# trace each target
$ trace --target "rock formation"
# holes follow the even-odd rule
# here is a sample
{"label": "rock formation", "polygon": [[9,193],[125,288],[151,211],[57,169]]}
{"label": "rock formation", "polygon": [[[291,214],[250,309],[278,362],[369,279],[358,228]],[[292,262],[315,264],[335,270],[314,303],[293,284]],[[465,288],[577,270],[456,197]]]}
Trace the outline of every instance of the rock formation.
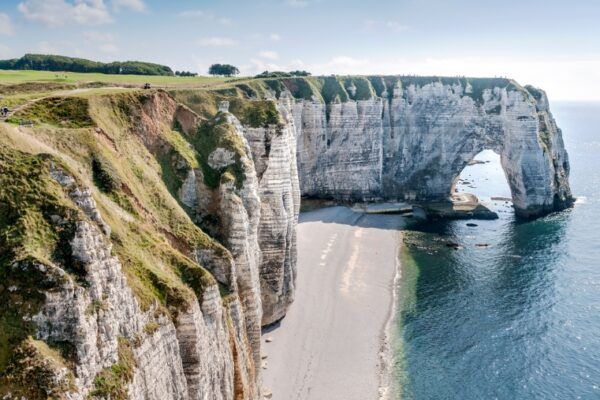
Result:
{"label": "rock formation", "polygon": [[[256,400],[260,398],[260,328],[282,319],[294,298],[296,270],[296,229],[301,195],[356,200],[447,201],[459,172],[483,149],[499,152],[518,214],[529,218],[568,206],[572,200],[568,183],[569,161],[543,91],[504,80],[396,77],[331,77],[258,80],[217,90],[157,91],[58,97],[44,96],[19,110],[15,118],[48,117],[29,129],[0,124],[0,389],[1,399],[149,399]],[[45,110],[58,107],[66,108],[59,121]]]}
{"label": "rock formation", "polygon": [[[259,399],[260,334],[262,319],[259,242],[268,244],[270,236],[282,243],[281,267],[292,267],[294,231],[298,206],[291,179],[295,141],[286,136],[288,148],[278,143],[274,152],[285,171],[270,178],[266,156],[263,185],[258,180],[244,128],[226,108],[208,120],[200,117],[161,91],[149,95],[100,98],[90,108],[96,126],[75,137],[83,154],[54,151],[57,156],[31,155],[9,148],[1,148],[2,183],[10,189],[2,192],[0,248],[3,252],[0,298],[8,308],[0,311],[0,342],[10,344],[0,348],[0,394],[3,398],[206,399]],[[281,198],[274,198],[259,241],[262,203],[258,193],[270,191]],[[70,170],[86,171],[86,163],[96,190]],[[210,239],[190,221],[181,207],[222,244]],[[33,201],[27,190],[39,187],[42,193]],[[30,248],[28,241],[43,242],[43,251]],[[180,206],[170,197],[164,185],[180,198]],[[29,141],[37,142],[35,127],[27,135]],[[17,239],[10,239],[14,226],[19,227]],[[32,218],[36,218],[34,227],[22,228]],[[49,232],[62,232],[58,243]],[[84,139],[87,134],[96,135],[91,142]],[[276,132],[266,125],[263,134]]]}
{"label": "rock formation", "polygon": [[396,78],[377,95],[355,100],[339,101],[339,97],[329,105],[317,100],[300,100],[293,108],[298,138],[298,163],[302,194],[307,196],[359,200],[402,200],[422,202],[447,201],[458,176],[464,167],[482,150],[490,149],[500,154],[517,214],[526,217],[534,217],[569,206],[572,201],[568,180],[569,165],[561,134],[549,110],[547,97],[543,91],[531,87],[523,88],[508,80],[473,80],[473,84],[463,80],[443,82],[434,79],[412,82],[411,78]]}

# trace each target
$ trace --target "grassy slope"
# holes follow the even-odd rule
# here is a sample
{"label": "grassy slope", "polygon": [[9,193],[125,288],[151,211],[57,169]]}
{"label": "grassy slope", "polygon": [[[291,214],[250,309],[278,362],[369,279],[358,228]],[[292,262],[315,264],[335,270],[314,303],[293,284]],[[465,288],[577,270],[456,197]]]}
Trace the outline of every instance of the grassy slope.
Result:
{"label": "grassy slope", "polygon": [[[380,96],[385,89],[391,97],[395,85],[400,81],[400,86],[405,87],[412,84],[421,86],[434,82],[439,82],[450,85],[460,83],[464,86],[470,84],[474,90],[470,97],[479,100],[484,89],[496,86],[519,90],[526,90],[514,81],[503,78],[475,78],[431,76],[427,77],[405,76],[343,76],[280,78],[276,79],[270,78],[219,78],[202,76],[194,77],[143,76],[135,75],[114,75],[90,73],[60,73],[41,71],[0,71],[0,105],[16,106],[32,98],[31,92],[23,90],[12,91],[6,90],[13,85],[36,82],[41,85],[45,84],[50,87],[38,87],[36,92],[50,95],[62,86],[62,91],[92,84],[134,87],[138,88],[147,82],[155,86],[177,91],[193,90],[189,96],[204,96],[201,92],[212,91],[224,98],[254,98],[263,99],[267,97],[267,92],[271,91],[278,95],[285,89],[289,90],[294,97],[301,99],[315,99],[329,103],[337,99],[342,101],[353,100],[364,100],[374,96]],[[354,97],[347,90],[352,86],[357,87]],[[191,103],[198,103],[201,101],[191,101]]]}
{"label": "grassy slope", "polygon": [[66,84],[74,84],[84,82],[97,82],[110,83],[120,85],[141,85],[148,83],[159,86],[177,87],[180,86],[210,86],[216,84],[225,82],[229,78],[211,77],[202,76],[192,77],[156,76],[126,75],[115,75],[96,73],[53,72],[49,71],[0,71],[0,84],[13,84],[36,81]]}

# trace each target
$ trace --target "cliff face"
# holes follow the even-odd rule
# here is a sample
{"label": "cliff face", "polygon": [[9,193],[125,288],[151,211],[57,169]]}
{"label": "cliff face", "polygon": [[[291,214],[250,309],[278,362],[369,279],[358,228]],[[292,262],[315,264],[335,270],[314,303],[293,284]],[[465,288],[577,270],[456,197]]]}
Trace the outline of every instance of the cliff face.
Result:
{"label": "cliff face", "polygon": [[[247,262],[238,260],[235,265],[251,265],[250,271],[258,271],[258,276],[252,278],[250,286],[257,290],[256,279],[260,281],[259,301],[251,301],[258,305],[257,309],[262,318],[254,322],[255,336],[258,341],[260,325],[267,325],[282,319],[293,299],[296,271],[296,228],[300,204],[300,193],[296,162],[296,129],[291,112],[293,99],[285,97],[276,102],[268,101],[272,106],[273,120],[263,123],[253,109],[240,109],[239,99],[233,98],[231,104],[226,99],[231,97],[204,98],[202,102],[190,101],[183,95],[181,100],[200,113],[205,113],[206,102],[214,101],[220,110],[217,116],[204,125],[223,125],[218,136],[236,138],[233,144],[227,140],[221,143],[199,143],[207,153],[209,171],[229,171],[232,177],[242,174],[245,178],[243,185],[238,188],[237,178],[226,184],[227,192],[234,196],[209,196],[211,189],[205,185],[202,170],[191,171],[179,194],[181,201],[189,207],[198,222],[216,237],[223,237],[233,254],[253,254]],[[244,236],[248,238],[247,247],[252,250],[234,249],[242,240],[234,233],[241,228],[232,226],[241,222],[231,217],[240,214],[231,208],[237,195],[244,206],[249,226]],[[235,167],[238,158],[243,167]],[[233,111],[243,120],[234,116]]]}
{"label": "cliff face", "polygon": [[261,251],[260,276],[263,315],[261,324],[266,325],[276,322],[284,317],[288,307],[293,302],[296,272],[296,228],[300,204],[300,193],[296,162],[296,132],[291,113],[291,98],[279,101],[278,110],[282,119],[281,124],[269,127],[247,128],[245,134],[250,146],[259,183],[259,196],[261,200],[261,214],[258,240]]}
{"label": "cliff face", "polygon": [[461,170],[481,150],[492,149],[500,154],[518,214],[530,217],[566,207],[572,201],[568,183],[569,164],[560,133],[549,110],[545,93],[532,87],[521,88],[512,81],[389,77],[329,77],[254,81],[216,90],[124,92],[89,95],[44,95],[11,117],[35,120],[33,128],[0,123],[0,363],[0,396],[4,399],[155,399],[252,400],[260,398],[260,328],[282,318],[294,297],[296,270],[296,229],[301,195],[362,200],[403,199],[422,201],[446,201]]}
{"label": "cliff face", "polygon": [[523,217],[533,217],[567,207],[572,201],[568,180],[569,165],[561,134],[549,110],[545,93],[532,87],[522,88],[507,80],[440,80],[421,78],[371,78],[369,84],[380,79],[380,91],[362,99],[352,99],[357,89],[352,82],[345,85],[347,101],[342,102],[339,95],[330,104],[317,100],[299,100],[293,109],[298,135],[298,163],[302,194],[309,196],[361,200],[447,201],[458,176],[467,163],[482,150],[491,149],[500,155],[511,191],[516,212]]}
{"label": "cliff face", "polygon": [[[0,395],[13,398],[209,399],[259,399],[260,325],[282,317],[293,296],[295,269],[295,227],[299,205],[299,192],[295,166],[295,139],[292,121],[273,107],[275,120],[254,119],[247,129],[225,106],[208,117],[198,115],[163,92],[92,97],[86,105],[94,126],[74,129],[48,126],[29,128],[0,127],[4,146],[0,155],[3,191],[0,203],[0,248],[2,252],[0,298],[7,307],[0,312]],[[271,109],[274,102],[257,104]],[[245,103],[253,116],[254,104]]]}

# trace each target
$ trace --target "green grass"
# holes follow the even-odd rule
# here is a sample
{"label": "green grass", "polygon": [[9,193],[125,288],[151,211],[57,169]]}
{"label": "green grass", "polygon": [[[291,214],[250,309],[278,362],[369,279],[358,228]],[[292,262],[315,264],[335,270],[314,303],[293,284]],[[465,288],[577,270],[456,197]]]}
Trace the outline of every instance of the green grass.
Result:
{"label": "green grass", "polygon": [[94,123],[89,114],[89,105],[87,99],[78,97],[46,97],[29,104],[8,118],[7,122],[14,123],[18,123],[22,121],[31,121],[38,124],[48,124],[59,127],[72,128],[81,128],[94,126]]}
{"label": "green grass", "polygon": [[326,77],[318,80],[321,85],[321,93],[325,103],[329,104],[333,103],[337,101],[346,102],[350,99],[344,87],[340,81],[337,77]]}
{"label": "green grass", "polygon": [[390,91],[386,88],[386,84],[382,76],[370,76],[366,78],[370,81],[370,82],[375,92],[375,93],[378,97],[382,97],[383,94],[387,89],[388,93],[388,97]]}
{"label": "green grass", "polygon": [[[6,305],[0,309],[0,379],[7,383],[0,382],[0,387],[5,386],[20,388],[35,396],[54,390],[48,381],[44,381],[42,372],[34,381],[30,375],[31,368],[39,372],[42,364],[26,342],[27,338],[35,333],[35,325],[28,317],[38,313],[45,300],[45,293],[63,284],[66,278],[56,273],[52,266],[55,262],[61,262],[67,272],[77,279],[81,272],[66,249],[74,231],[70,221],[83,218],[79,211],[72,205],[60,185],[49,177],[50,162],[61,165],[59,161],[46,155],[31,155],[0,145],[0,242],[0,304]],[[27,353],[25,359],[23,351]]]}
{"label": "green grass", "polygon": [[314,96],[318,100],[322,100],[321,94],[318,89],[315,85],[313,79],[305,78],[287,78],[282,80],[283,84],[285,85],[295,98],[308,100],[312,100]]}
{"label": "green grass", "polygon": [[115,400],[126,400],[128,397],[128,384],[133,380],[135,367],[137,367],[134,356],[131,343],[126,338],[119,338],[118,345],[118,353],[119,361],[110,367],[105,368],[96,375],[94,382],[94,388],[91,393],[91,397]]}
{"label": "green grass", "polygon": [[[174,198],[178,198],[178,192],[187,176],[190,169],[199,167],[197,159],[197,155],[191,144],[184,139],[183,134],[175,130],[164,130],[162,137],[169,145],[157,154],[157,159],[161,167],[163,180]],[[174,125],[174,129],[178,127]]]}
{"label": "green grass", "polygon": [[10,398],[27,398],[32,400],[53,399],[63,399],[65,393],[73,389],[74,383],[73,373],[68,372],[64,379],[57,382],[54,378],[66,365],[61,355],[55,350],[51,348],[44,342],[28,337],[16,348],[5,373],[0,379],[0,396],[5,396],[11,393]]}
{"label": "green grass", "polygon": [[368,79],[364,77],[349,77],[341,79],[343,85],[347,89],[352,85],[357,89],[353,97],[348,90],[346,91],[353,100],[367,100],[371,99],[375,97],[375,90]]}
{"label": "green grass", "polygon": [[79,73],[65,72],[35,71],[26,70],[22,71],[0,71],[0,84],[14,84],[28,82],[48,82],[60,84],[75,84],[89,82],[97,82],[108,83],[118,85],[131,85],[140,86],[146,83],[162,87],[206,87],[226,82],[229,78],[203,76],[191,77],[159,76],[123,75],[114,75],[98,73]]}
{"label": "green grass", "polygon": [[[244,167],[241,158],[247,155],[243,142],[236,132],[235,127],[227,123],[224,118],[217,117],[213,119],[205,122],[199,127],[197,132],[191,139],[192,142],[198,154],[198,159],[204,175],[204,182],[210,188],[217,188],[223,180],[234,180],[237,188],[241,188],[245,179]],[[209,156],[216,148],[223,148],[234,153],[234,161],[232,164],[220,169],[213,169],[208,163]]]}

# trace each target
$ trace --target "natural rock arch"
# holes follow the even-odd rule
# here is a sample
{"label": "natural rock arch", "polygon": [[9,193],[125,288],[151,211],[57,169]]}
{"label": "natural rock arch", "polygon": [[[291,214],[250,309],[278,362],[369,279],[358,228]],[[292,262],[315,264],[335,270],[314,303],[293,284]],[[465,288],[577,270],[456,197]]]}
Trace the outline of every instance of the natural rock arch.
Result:
{"label": "natural rock arch", "polygon": [[[539,91],[540,100],[536,101],[529,93],[496,88],[488,92],[483,105],[479,105],[470,97],[460,95],[449,88],[440,85],[415,93],[410,102],[403,99],[395,105],[395,137],[384,142],[384,156],[382,180],[384,197],[413,197],[417,200],[426,201],[446,200],[451,192],[455,179],[472,159],[483,150],[490,149],[500,155],[501,163],[509,185],[517,214],[524,217],[532,217],[565,207],[572,201],[568,181],[568,157],[562,141],[562,135],[548,109],[545,94]],[[400,153],[403,162],[399,163],[393,159]]]}
{"label": "natural rock arch", "polygon": [[432,82],[421,85],[412,83],[404,86],[398,81],[391,96],[323,105],[306,101],[294,108],[298,141],[298,163],[301,188],[304,195],[359,200],[404,200],[422,202],[448,200],[454,180],[473,157],[484,149],[491,149],[500,154],[517,214],[524,217],[534,217],[569,206],[572,202],[568,179],[569,165],[560,130],[551,115],[545,93],[532,87],[522,88],[510,80],[505,86],[495,85],[480,88],[476,96],[471,85]]}

